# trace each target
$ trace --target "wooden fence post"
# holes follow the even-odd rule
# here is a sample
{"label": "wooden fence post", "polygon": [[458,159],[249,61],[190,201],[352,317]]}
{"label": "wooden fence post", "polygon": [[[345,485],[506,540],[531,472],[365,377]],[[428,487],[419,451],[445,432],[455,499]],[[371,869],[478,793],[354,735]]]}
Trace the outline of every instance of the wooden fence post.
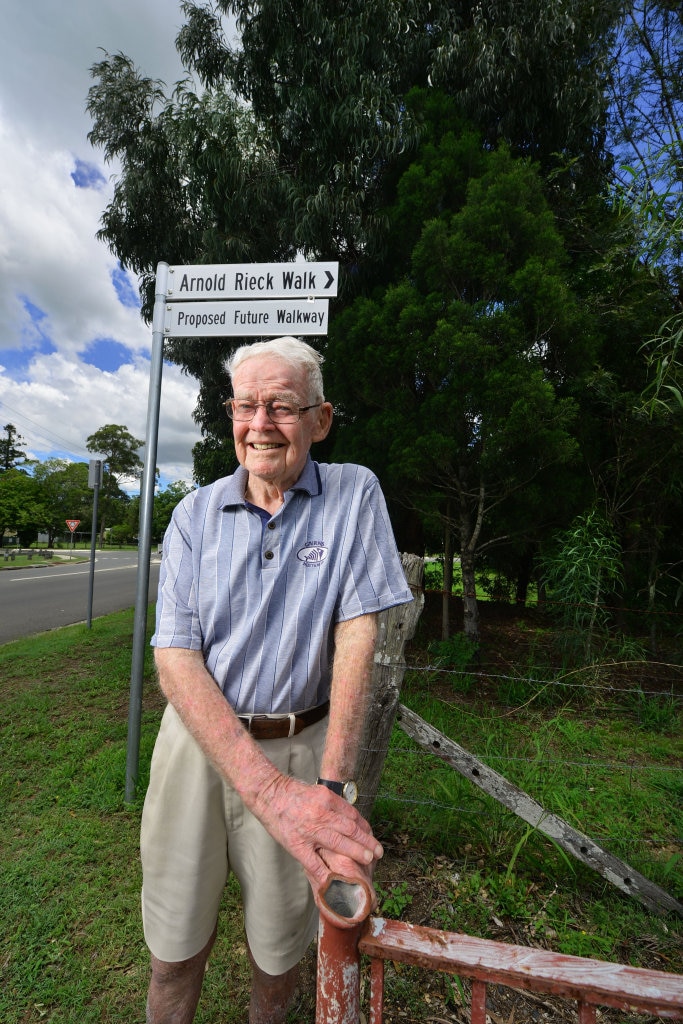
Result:
{"label": "wooden fence post", "polygon": [[355,773],[359,789],[358,809],[365,817],[369,817],[377,792],[386,757],[406,667],[404,656],[405,644],[412,638],[424,604],[423,581],[424,559],[418,555],[402,554],[402,563],[406,578],[413,593],[413,602],[386,610],[379,615],[377,640],[375,652],[371,699]]}

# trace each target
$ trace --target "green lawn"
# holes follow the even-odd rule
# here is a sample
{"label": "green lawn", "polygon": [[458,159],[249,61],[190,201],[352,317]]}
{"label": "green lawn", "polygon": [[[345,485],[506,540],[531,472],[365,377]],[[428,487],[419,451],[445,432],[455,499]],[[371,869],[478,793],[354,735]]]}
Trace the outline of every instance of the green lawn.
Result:
{"label": "green lawn", "polygon": [[[5,1024],[38,1022],[142,1024],[147,980],[147,956],[140,927],[138,837],[141,803],[162,703],[147,662],[143,698],[139,791],[134,805],[123,804],[133,614],[128,612],[94,620],[91,631],[80,624],[0,647],[0,873],[0,1020]],[[421,751],[396,728],[373,821],[388,851],[377,877],[383,913],[454,930],[683,973],[681,920],[654,916],[586,869],[579,867],[448,768]],[[632,707],[617,705],[512,706],[442,673],[410,672],[404,685],[403,701],[547,806],[593,836],[679,899],[683,899],[681,860],[683,753],[678,705],[654,728],[645,728]],[[226,891],[219,943],[211,960],[197,1022],[243,1022],[246,1014],[248,969],[239,913],[239,895],[234,886]],[[428,990],[416,975],[389,973],[386,1022],[425,1019],[427,990],[444,1011],[456,990],[450,981]],[[291,1020],[312,1020],[309,1001]]]}

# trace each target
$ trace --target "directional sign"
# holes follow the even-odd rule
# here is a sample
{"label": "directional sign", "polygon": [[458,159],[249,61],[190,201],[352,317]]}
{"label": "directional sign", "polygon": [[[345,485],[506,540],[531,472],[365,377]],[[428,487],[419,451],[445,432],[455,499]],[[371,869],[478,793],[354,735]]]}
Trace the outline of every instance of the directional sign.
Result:
{"label": "directional sign", "polygon": [[76,519],[67,519],[66,524],[72,534],[74,533],[77,528],[80,524],[80,520]]}
{"label": "directional sign", "polygon": [[308,262],[304,263],[283,263],[170,266],[168,272],[167,301],[230,299],[251,299],[333,297],[337,295],[338,262]]}
{"label": "directional sign", "polygon": [[282,299],[269,301],[168,303],[165,310],[164,333],[167,337],[214,336],[279,336],[284,334],[305,335],[327,335],[328,323],[328,301],[317,299],[308,300],[296,299],[292,300]]}

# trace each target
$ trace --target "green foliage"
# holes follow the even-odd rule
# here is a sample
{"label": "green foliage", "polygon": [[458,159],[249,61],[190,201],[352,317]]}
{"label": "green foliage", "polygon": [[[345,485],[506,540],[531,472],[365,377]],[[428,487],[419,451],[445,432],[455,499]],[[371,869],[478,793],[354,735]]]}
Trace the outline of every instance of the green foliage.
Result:
{"label": "green foliage", "polygon": [[100,537],[102,543],[106,525],[114,525],[125,518],[125,510],[129,500],[119,486],[119,481],[133,478],[140,475],[144,464],[137,453],[145,441],[133,437],[124,425],[109,424],[100,428],[86,439],[86,446],[93,454],[101,456],[105,464],[101,491],[100,520]]}
{"label": "green foliage", "polygon": [[[577,445],[571,434],[576,405],[553,382],[550,366],[572,365],[571,344],[583,320],[568,287],[562,241],[545,198],[537,169],[525,160],[514,159],[505,147],[486,154],[474,147],[469,133],[459,145],[451,133],[424,146],[425,175],[416,174],[423,163],[422,150],[399,183],[395,220],[436,167],[433,210],[426,209],[423,195],[415,195],[422,225],[411,252],[411,274],[370,299],[360,297],[330,325],[331,387],[340,400],[341,422],[333,455],[368,463],[379,472],[387,489],[427,522],[435,519],[457,533],[465,593],[474,593],[473,562],[483,544],[496,544],[491,519],[508,509],[508,526],[514,510],[525,532],[530,528],[524,514],[527,486],[574,459]],[[452,167],[452,178],[468,183],[451,194],[455,208],[443,209],[447,165]],[[551,490],[548,506],[554,516],[556,506]],[[542,489],[534,494],[535,504],[541,504]]]}
{"label": "green foliage", "polygon": [[35,538],[38,528],[43,527],[50,519],[44,503],[39,485],[33,478],[23,471],[15,468],[11,468],[0,473],[0,539],[6,530],[15,532],[19,537],[21,546],[28,546]]}
{"label": "green foliage", "polygon": [[674,733],[680,729],[683,706],[681,699],[672,692],[659,695],[650,693],[645,694],[639,686],[623,701],[624,705],[634,716],[639,726],[643,729],[663,733]]}
{"label": "green foliage", "polygon": [[39,484],[41,499],[46,510],[45,520],[38,525],[48,533],[48,547],[53,544],[56,536],[64,532],[66,519],[80,519],[83,530],[89,528],[92,518],[93,492],[88,485],[88,466],[84,463],[71,463],[61,459],[50,459],[33,466],[32,477]]}
{"label": "green foliage", "polygon": [[11,423],[4,426],[5,436],[0,438],[0,473],[8,471],[9,469],[18,468],[27,461],[24,443],[24,439],[19,434],[15,426]]}
{"label": "green foliage", "polygon": [[559,151],[585,157],[597,148],[599,127],[604,123],[605,105],[602,83],[609,60],[610,31],[622,6],[612,0],[596,5],[577,0],[555,6],[534,0],[520,5],[514,0],[490,0],[484,5],[465,5],[461,18],[436,52],[431,81],[457,99],[459,108],[483,130],[490,145],[502,137],[547,164],[555,161]]}
{"label": "green foliage", "polygon": [[556,537],[555,550],[544,554],[542,561],[544,580],[566,631],[565,644],[568,648],[578,640],[585,661],[589,663],[600,651],[609,620],[606,597],[619,589],[622,579],[622,564],[620,546],[614,533],[601,512],[595,509],[577,518],[569,529]]}
{"label": "green foliage", "polygon": [[[332,303],[330,336],[323,341],[328,388],[338,413],[330,448],[336,457],[364,462],[381,474],[402,548],[420,551],[426,540],[460,531],[465,603],[475,591],[474,574],[483,557],[524,596],[539,546],[597,500],[603,501],[624,550],[625,587],[653,612],[675,600],[676,524],[681,517],[679,324],[680,303],[679,184],[680,26],[668,3],[500,1],[486,3],[361,0],[332,9],[318,0],[219,0],[214,6],[186,0],[177,47],[190,77],[170,89],[146,77],[121,53],[94,64],[87,106],[94,122],[90,140],[121,168],[99,234],[119,259],[143,278],[144,316],[151,317],[155,263],[234,263],[326,258],[340,260],[340,295]],[[204,435],[194,452],[196,480],[205,483],[228,471],[233,461],[228,425],[219,404],[227,389],[223,360],[239,339],[174,339],[165,353],[201,382],[196,414]],[[640,170],[632,159],[637,187],[621,195],[629,216],[620,216],[606,134],[617,116],[623,124],[618,139],[646,158],[650,182],[639,204]],[[653,99],[652,118],[638,117],[638,102]],[[237,42],[224,35],[231,16],[240,28]],[[476,608],[466,608],[468,628],[476,635]],[[629,65],[611,58],[624,45]]]}
{"label": "green foliage", "polygon": [[376,887],[376,891],[379,902],[379,915],[386,917],[399,919],[406,909],[412,902],[413,898],[408,889],[408,883],[404,880],[403,882],[399,882],[392,885],[388,891],[379,886]]}
{"label": "green foliage", "polygon": [[429,651],[434,663],[437,667],[450,668],[460,671],[464,670],[475,662],[477,657],[479,646],[463,633],[454,633],[446,640],[434,641],[429,644]]}
{"label": "green foliage", "polygon": [[86,445],[89,451],[102,457],[105,462],[108,473],[117,478],[128,478],[133,477],[143,469],[143,464],[137,452],[144,445],[144,441],[133,437],[124,425],[109,424],[100,428],[87,438]]}

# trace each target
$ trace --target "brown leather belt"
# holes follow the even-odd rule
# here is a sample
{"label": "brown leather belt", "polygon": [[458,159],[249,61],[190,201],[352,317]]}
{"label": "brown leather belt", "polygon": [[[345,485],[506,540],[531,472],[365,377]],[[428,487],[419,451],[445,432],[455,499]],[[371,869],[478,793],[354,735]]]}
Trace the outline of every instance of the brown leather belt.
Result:
{"label": "brown leather belt", "polygon": [[308,726],[320,721],[329,713],[329,701],[317,707],[304,711],[276,718],[266,715],[238,716],[240,721],[251,735],[257,740],[285,738],[298,734]]}

